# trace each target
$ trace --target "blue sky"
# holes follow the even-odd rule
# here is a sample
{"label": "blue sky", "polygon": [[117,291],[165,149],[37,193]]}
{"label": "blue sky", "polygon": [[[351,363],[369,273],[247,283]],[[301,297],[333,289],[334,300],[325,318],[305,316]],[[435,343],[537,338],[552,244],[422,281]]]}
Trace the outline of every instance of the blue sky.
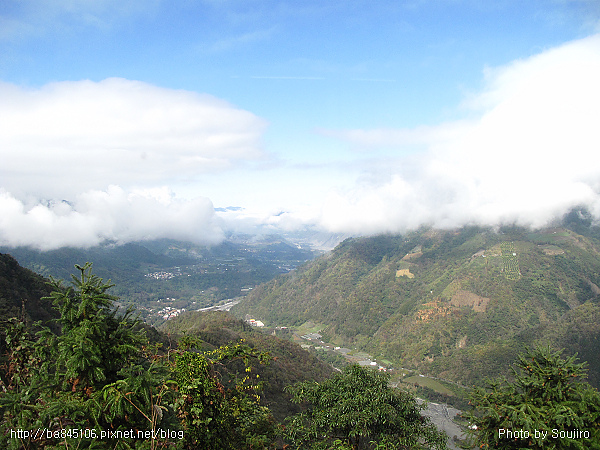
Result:
{"label": "blue sky", "polygon": [[[166,236],[215,243],[229,230],[289,230],[309,226],[331,231],[358,234],[402,232],[423,224],[444,227],[512,222],[539,227],[575,204],[584,204],[600,216],[600,140],[595,129],[600,118],[600,7],[597,1],[573,0],[516,1],[424,0],[391,1],[149,0],[6,0],[0,3],[0,188],[0,244],[52,248],[64,245],[89,246],[107,239],[122,241]],[[243,207],[236,211],[213,211],[228,206]]]}

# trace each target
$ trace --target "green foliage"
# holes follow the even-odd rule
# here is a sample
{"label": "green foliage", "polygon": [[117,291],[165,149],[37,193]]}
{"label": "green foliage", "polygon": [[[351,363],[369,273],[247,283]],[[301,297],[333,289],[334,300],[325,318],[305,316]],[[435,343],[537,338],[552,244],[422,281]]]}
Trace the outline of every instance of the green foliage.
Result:
{"label": "green foliage", "polygon": [[[64,448],[156,449],[160,448],[221,449],[269,448],[275,440],[274,421],[268,409],[259,404],[260,383],[250,364],[252,360],[264,365],[269,359],[268,355],[241,343],[221,346],[211,351],[200,353],[196,350],[199,340],[191,337],[182,341],[180,350],[161,350],[160,344],[152,345],[146,341],[143,330],[131,317],[132,310],[119,315],[112,296],[107,291],[113,286],[92,273],[91,264],[76,267],[79,273],[67,288],[53,280],[51,297],[59,316],[60,333],[54,334],[46,327],[33,336],[24,322],[14,319],[3,324],[1,340],[3,352],[0,372],[0,448],[15,449]],[[16,434],[17,430],[27,430],[27,434]]]}
{"label": "green foliage", "polygon": [[[269,353],[274,359],[267,364],[254,364],[253,370],[264,384],[261,394],[261,405],[269,407],[275,418],[280,421],[292,414],[299,412],[299,407],[291,402],[289,394],[284,392],[285,386],[306,380],[320,380],[330,377],[334,372],[330,366],[322,362],[314,355],[304,350],[297,344],[260,331],[226,312],[219,311],[205,312],[190,311],[180,315],[161,326],[161,330],[177,338],[180,343],[186,342],[189,348],[194,347],[205,351],[242,340],[250,347],[261,353]],[[240,371],[245,370],[240,366]]]}
{"label": "green foliage", "polygon": [[519,280],[521,276],[519,265],[515,250],[514,243],[506,241],[501,244],[503,267],[504,273],[507,280]]}
{"label": "green foliage", "polygon": [[513,369],[514,381],[510,382],[506,379],[489,382],[488,389],[477,388],[472,392],[470,401],[475,409],[465,416],[476,426],[475,441],[480,448],[519,449],[523,448],[540,449],[600,449],[600,393],[583,381],[585,374],[585,363],[577,363],[575,356],[565,359],[561,358],[561,351],[554,351],[547,347],[539,347],[520,355]]}
{"label": "green foliage", "polygon": [[[302,411],[291,418],[282,435],[297,449],[351,449],[444,448],[444,438],[422,414],[413,396],[388,387],[388,375],[352,366],[327,381],[313,382],[331,376],[331,370],[296,345],[259,332],[225,313],[185,314],[169,322],[167,329],[179,338],[179,350],[152,344],[131,310],[117,311],[110,284],[92,273],[91,264],[77,266],[78,273],[67,287],[53,280],[50,298],[58,317],[52,330],[26,320],[9,319],[0,323],[0,448],[15,449],[92,448],[129,449],[249,449],[272,448],[276,441],[274,411],[281,404],[276,392],[291,381],[304,380],[287,391]],[[484,373],[493,365],[500,371],[523,345],[550,335],[552,342],[566,342],[571,353],[581,348],[593,364],[597,353],[599,303],[579,296],[595,295],[598,261],[593,256],[594,243],[566,232],[551,241],[565,250],[565,255],[548,256],[514,230],[509,236],[519,257],[520,280],[506,280],[501,254],[489,263],[469,257],[473,250],[501,248],[498,238],[472,229],[458,235],[414,236],[409,239],[381,238],[371,250],[366,239],[356,250],[350,241],[340,245],[336,255],[287,277],[291,282],[274,281],[272,288],[280,295],[300,301],[285,312],[293,317],[296,307],[323,314],[347,319],[345,333],[363,333],[363,339],[379,330],[370,342],[374,350],[396,351],[431,369],[472,379],[473,372]],[[543,448],[598,448],[600,413],[599,393],[581,380],[585,369],[572,358],[562,359],[558,352],[538,349],[520,358],[512,378],[475,391],[472,420],[480,426],[481,444],[506,448],[542,448],[539,440],[504,440],[485,430],[533,427],[539,431],[564,431],[563,435],[545,442]],[[415,321],[415,310],[426,301],[450,302],[452,294],[464,289],[478,296],[495,296],[483,313],[458,305],[445,322],[437,319]],[[150,432],[172,430],[170,437],[133,438],[122,433],[132,430]],[[15,437],[10,431],[46,429],[59,434]],[[396,278],[396,268],[407,263],[416,279]],[[17,279],[20,273],[0,257],[0,271],[6,268]],[[441,255],[469,256],[461,262],[437,259]],[[589,431],[591,437],[578,440],[566,432]],[[333,338],[340,338],[340,329],[330,325],[325,332]],[[407,262],[400,257],[416,248],[417,256]],[[147,327],[156,341],[171,341]],[[100,431],[121,432],[100,439]],[[278,356],[268,366],[266,352]],[[570,275],[552,270],[567,266]],[[452,366],[448,357],[454,355],[459,363]],[[282,416],[290,413],[284,408],[278,410]],[[534,318],[536,329],[527,328]],[[461,338],[466,348],[455,345]],[[434,359],[423,364],[424,355]],[[15,285],[14,292],[25,292]]]}
{"label": "green foliage", "polygon": [[63,332],[57,337],[56,368],[56,378],[65,384],[70,384],[73,389],[84,389],[97,388],[107,383],[115,382],[119,371],[137,355],[144,336],[134,331],[135,322],[131,318],[132,310],[127,310],[123,316],[118,316],[118,311],[113,305],[115,298],[106,292],[113,286],[92,273],[91,263],[76,267],[80,273],[78,278],[73,275],[72,285],[65,289],[60,281],[51,281],[55,289],[51,294],[52,302],[60,313],[58,321]]}
{"label": "green foliage", "polygon": [[[258,375],[253,376],[250,359],[258,359],[260,363],[265,363],[268,357],[241,343],[223,346],[211,352],[199,353],[187,350],[176,356],[174,371],[178,386],[179,394],[175,404],[185,432],[185,448],[196,449],[218,450],[252,448],[268,448],[275,437],[274,421],[268,409],[259,404],[260,397],[257,392],[259,388]],[[235,382],[228,386],[219,376],[219,368],[238,360],[244,361],[244,378],[235,378]]]}
{"label": "green foliage", "polygon": [[[600,252],[599,227],[590,227],[583,236],[563,227],[534,231],[517,227],[505,227],[499,230],[471,227],[445,231],[429,229],[408,233],[404,236],[379,236],[348,239],[331,252],[290,274],[258,287],[231,310],[239,317],[249,314],[272,326],[296,327],[308,321],[323,325],[320,333],[337,345],[350,348],[357,347],[373,355],[382,355],[396,366],[417,369],[422,373],[469,385],[481,385],[486,377],[499,375],[524,347],[539,342],[549,342],[571,354],[578,353],[589,361],[590,383],[600,388],[600,322],[596,319],[600,313]],[[411,278],[398,272],[407,270],[415,277]]]}
{"label": "green foliage", "polygon": [[[3,324],[3,346],[5,351],[0,372],[1,377],[0,386],[1,391],[0,398],[0,408],[2,424],[0,432],[12,429],[24,428],[30,425],[36,414],[36,390],[30,387],[41,366],[41,360],[36,354],[35,346],[24,323],[13,318]],[[7,449],[6,436],[0,435],[0,445],[4,444]]]}
{"label": "green foliage", "polygon": [[158,428],[173,430],[178,430],[179,426],[173,405],[177,397],[177,387],[176,382],[172,380],[172,365],[170,353],[161,354],[158,346],[142,347],[143,358],[135,364],[126,365],[118,372],[119,378],[116,382],[104,386],[97,397],[103,408],[103,419],[112,429],[123,430],[128,430],[133,422],[144,429],[156,433]]}
{"label": "green foliage", "polygon": [[[88,448],[142,448],[148,444],[152,448],[156,447],[158,439],[148,441],[100,434],[108,430],[113,432],[136,429],[155,429],[161,419],[164,427],[169,421],[161,408],[161,402],[168,390],[167,365],[155,362],[143,345],[144,335],[131,317],[131,310],[120,316],[113,304],[114,298],[107,293],[111,285],[92,273],[90,263],[83,266],[76,266],[80,273],[66,289],[60,282],[52,281],[53,290],[50,297],[59,315],[60,332],[56,335],[47,328],[41,329],[34,338],[23,323],[12,319],[4,328],[5,362],[2,372],[3,392],[0,396],[1,418],[0,444],[5,448],[20,449],[50,448],[57,446]],[[15,436],[15,430],[38,430],[35,434]]]}
{"label": "green foliage", "polygon": [[376,444],[381,448],[395,449],[404,448],[419,448],[423,444],[430,448],[445,449],[446,435],[436,430],[435,426],[420,414],[421,407],[417,404],[416,399],[409,394],[389,387],[389,378],[386,374],[352,365],[345,368],[343,372],[321,383],[311,382],[300,383],[288,388],[295,402],[308,404],[306,410],[290,419],[285,431],[286,436],[297,449],[356,449],[371,448]]}

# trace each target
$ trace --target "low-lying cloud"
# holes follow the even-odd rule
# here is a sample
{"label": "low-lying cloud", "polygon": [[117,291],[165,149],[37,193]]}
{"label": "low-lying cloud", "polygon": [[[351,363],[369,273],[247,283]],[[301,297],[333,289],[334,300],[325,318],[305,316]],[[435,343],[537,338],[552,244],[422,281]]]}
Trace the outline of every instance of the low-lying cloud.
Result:
{"label": "low-lying cloud", "polygon": [[238,109],[220,99],[187,91],[160,88],[143,82],[114,78],[98,82],[86,81],[52,83],[37,89],[28,89],[0,82],[0,244],[13,246],[24,245],[46,249],[68,246],[91,246],[108,240],[120,242],[165,237],[185,239],[205,243],[215,243],[224,235],[216,222],[211,201],[201,197],[190,200],[176,198],[169,189],[155,187],[179,183],[193,182],[207,173],[218,173],[264,157],[261,140],[267,123],[250,112]]}
{"label": "low-lying cloud", "polygon": [[111,186],[105,191],[92,190],[79,195],[74,202],[54,202],[38,203],[30,207],[6,191],[0,191],[0,245],[15,246],[25,246],[46,250],[56,249],[64,246],[79,247],[89,247],[106,242],[122,243],[147,239],[170,238],[210,245],[220,242],[223,238],[220,220],[216,217],[212,203],[207,198],[198,198],[191,200],[176,199],[167,188],[128,192],[117,186]]}
{"label": "low-lying cloud", "polygon": [[[406,231],[424,225],[447,228],[470,224],[493,225],[513,223],[538,228],[575,206],[585,206],[600,219],[600,35],[595,35],[498,68],[485,69],[485,88],[464,100],[465,119],[410,129],[323,130],[322,134],[347,142],[353,151],[342,167],[360,167],[362,171],[353,187],[328,190],[333,178],[323,171],[278,166],[270,169],[277,182],[263,186],[256,198],[273,188],[281,189],[279,199],[291,198],[291,205],[265,205],[266,214],[249,209],[215,212],[211,201],[194,188],[194,182],[214,173],[228,173],[227,182],[239,189],[256,190],[255,177],[269,178],[270,172],[230,171],[246,167],[249,162],[267,159],[261,145],[266,121],[214,97],[153,86],[142,82],[121,79],[53,83],[38,89],[26,89],[10,84],[0,84],[0,245],[23,245],[44,249],[72,246],[89,247],[106,241],[121,242],[166,237],[210,244],[222,241],[226,230],[292,230],[308,225],[337,233],[364,234]],[[199,196],[191,199],[178,198],[171,189],[187,182]],[[302,195],[313,198],[303,206],[292,203]],[[214,192],[218,192],[220,179],[212,178]],[[302,182],[316,187],[309,196]]]}
{"label": "low-lying cloud", "polygon": [[[414,129],[329,131],[325,134],[343,139],[356,148],[372,151],[378,148],[395,148],[400,154],[427,147],[426,152],[395,160],[377,182],[360,183],[353,190],[333,192],[326,198],[319,221],[330,230],[358,233],[369,233],[407,230],[424,224],[439,227],[452,227],[468,224],[493,225],[503,223],[515,223],[534,227],[541,226],[574,206],[584,205],[600,219],[600,84],[600,35],[576,41],[500,68],[486,70],[486,89],[466,99],[464,106],[470,116],[468,120]],[[369,180],[376,178],[376,173],[369,176]]]}

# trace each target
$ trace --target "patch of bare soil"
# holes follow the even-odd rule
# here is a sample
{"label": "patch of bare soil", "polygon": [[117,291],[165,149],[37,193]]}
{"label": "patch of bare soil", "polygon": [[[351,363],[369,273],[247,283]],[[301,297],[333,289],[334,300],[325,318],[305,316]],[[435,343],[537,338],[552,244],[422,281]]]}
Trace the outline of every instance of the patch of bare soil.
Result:
{"label": "patch of bare soil", "polygon": [[461,307],[466,306],[471,307],[474,311],[479,312],[485,312],[490,300],[489,298],[482,297],[475,294],[471,292],[463,290],[458,290],[452,297],[450,303],[453,306]]}

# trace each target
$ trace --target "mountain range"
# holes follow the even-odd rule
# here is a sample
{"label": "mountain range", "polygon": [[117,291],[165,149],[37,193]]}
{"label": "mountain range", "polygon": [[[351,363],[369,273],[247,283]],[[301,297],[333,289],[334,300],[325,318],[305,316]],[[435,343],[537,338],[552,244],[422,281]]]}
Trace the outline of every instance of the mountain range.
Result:
{"label": "mountain range", "polygon": [[485,377],[504,375],[508,366],[525,347],[538,344],[561,348],[589,363],[589,383],[600,386],[600,230],[585,211],[574,211],[552,227],[535,230],[513,226],[487,228],[471,226],[455,230],[423,229],[403,235],[385,235],[346,239],[331,252],[303,265],[297,270],[278,277],[256,288],[231,311],[239,317],[251,316],[269,326],[298,326],[309,321],[318,325],[324,341],[340,346],[354,347],[390,361],[396,367],[415,369],[424,374],[467,385],[480,384]]}
{"label": "mountain range", "polygon": [[[214,248],[201,248],[192,244],[165,240],[98,247],[85,250],[63,249],[45,253],[28,249],[8,249],[19,262],[36,272],[68,279],[74,264],[93,260],[95,273],[116,283],[112,293],[137,306],[146,320],[169,302],[171,310],[197,309],[223,299],[238,296],[245,285],[247,296],[231,310],[242,320],[249,316],[266,323],[266,328],[297,327],[310,322],[310,330],[317,330],[324,341],[340,347],[355,348],[398,367],[416,370],[423,374],[467,385],[482,383],[484,377],[501,375],[524,347],[544,343],[578,356],[589,363],[589,382],[600,386],[600,231],[586,212],[577,209],[549,228],[534,230],[512,226],[489,228],[471,226],[453,230],[421,229],[407,234],[349,238],[315,260],[310,250],[279,237],[239,237]],[[15,258],[2,254],[0,307],[2,316],[24,316],[31,321],[52,319],[54,311],[40,299],[49,293],[43,278],[29,271],[25,281]],[[171,278],[156,279],[145,276],[168,270]],[[159,326],[163,321],[147,321]]]}

